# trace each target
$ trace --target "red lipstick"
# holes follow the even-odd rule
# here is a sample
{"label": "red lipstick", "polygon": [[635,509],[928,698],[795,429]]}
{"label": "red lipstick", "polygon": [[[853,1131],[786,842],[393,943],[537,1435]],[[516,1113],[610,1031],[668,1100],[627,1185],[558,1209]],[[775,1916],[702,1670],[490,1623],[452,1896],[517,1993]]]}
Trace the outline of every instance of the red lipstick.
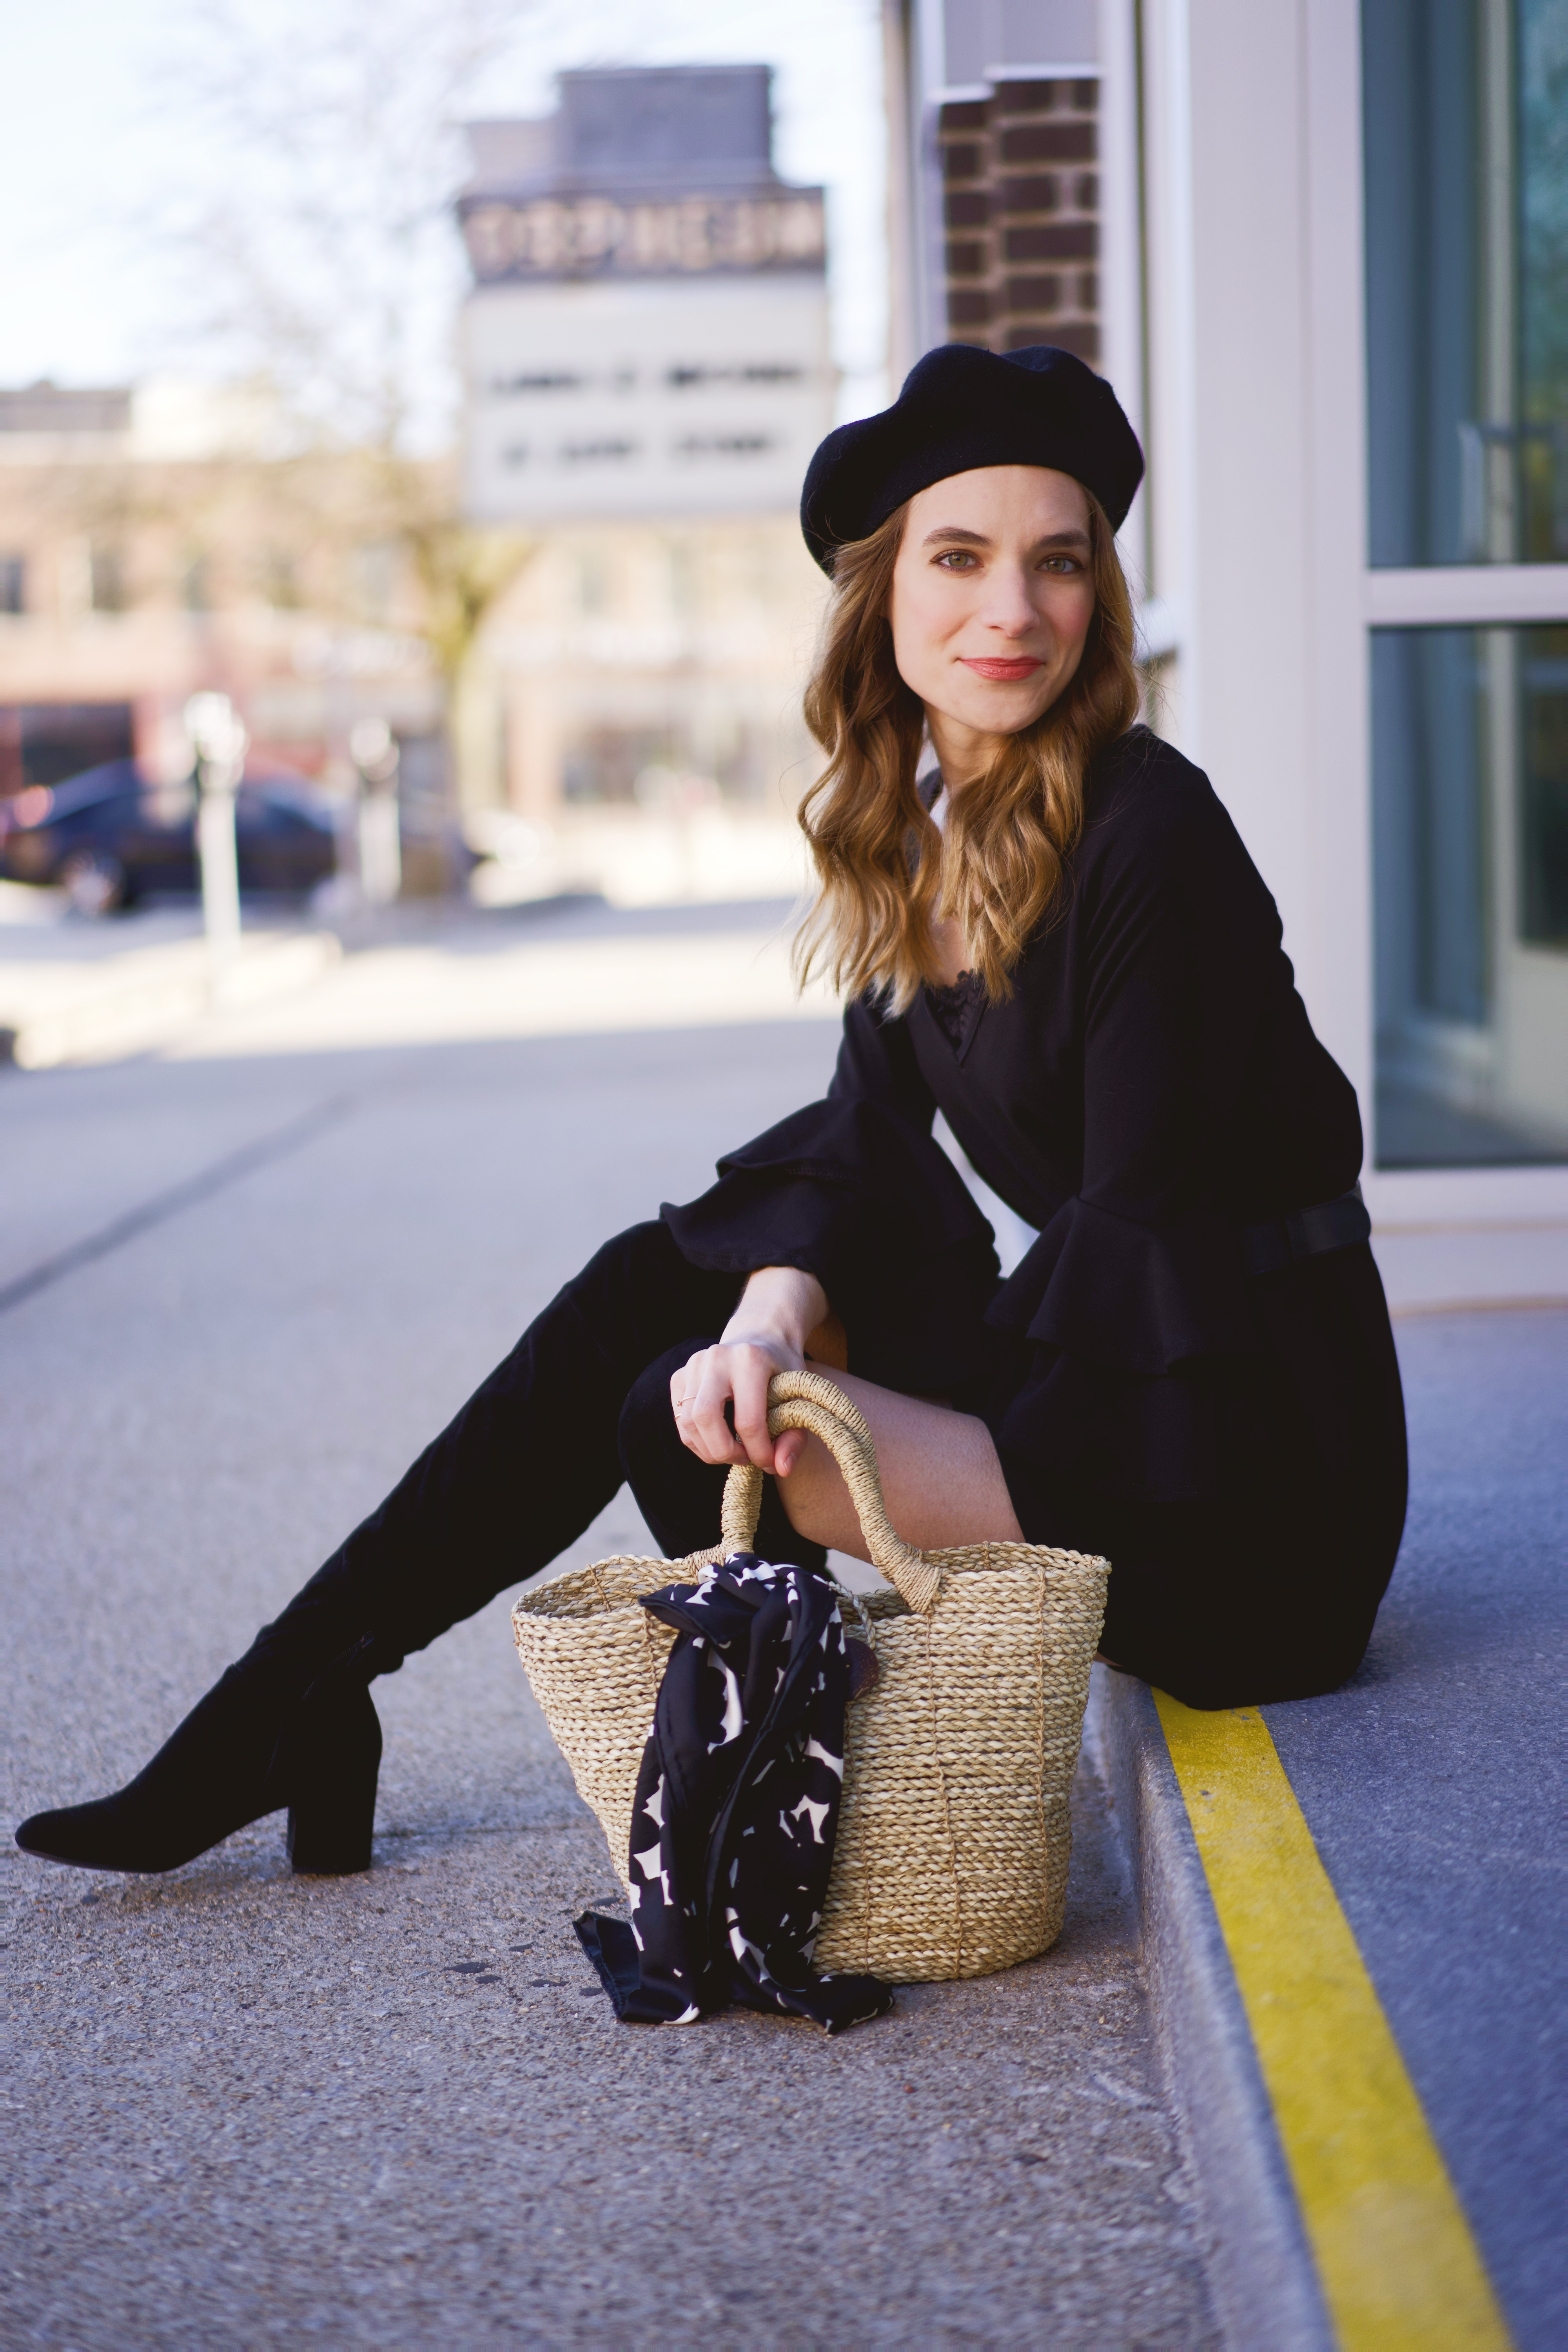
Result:
{"label": "red lipstick", "polygon": [[1036,657],[997,658],[961,657],[965,666],[983,677],[998,682],[1016,682],[1026,678],[1045,665]]}

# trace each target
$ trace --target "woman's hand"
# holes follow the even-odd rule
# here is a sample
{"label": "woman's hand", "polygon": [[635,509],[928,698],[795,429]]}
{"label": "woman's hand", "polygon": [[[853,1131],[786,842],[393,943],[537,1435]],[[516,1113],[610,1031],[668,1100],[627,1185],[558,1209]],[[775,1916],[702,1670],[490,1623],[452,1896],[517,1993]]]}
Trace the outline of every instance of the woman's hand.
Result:
{"label": "woman's hand", "polygon": [[[671,1380],[672,1406],[681,1441],[702,1460],[714,1465],[750,1462],[784,1478],[794,1469],[805,1444],[805,1433],[789,1430],[774,1444],[767,1431],[768,1385],[774,1373],[805,1366],[805,1339],[828,1314],[827,1296],[815,1277],[794,1268],[771,1267],[754,1272],[717,1347],[697,1352]],[[733,1431],[725,1412],[732,1406]]]}

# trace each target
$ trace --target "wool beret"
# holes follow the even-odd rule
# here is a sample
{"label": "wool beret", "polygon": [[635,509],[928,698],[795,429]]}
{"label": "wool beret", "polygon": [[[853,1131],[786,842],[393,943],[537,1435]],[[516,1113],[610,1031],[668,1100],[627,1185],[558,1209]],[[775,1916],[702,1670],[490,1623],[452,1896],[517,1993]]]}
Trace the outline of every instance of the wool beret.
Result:
{"label": "wool beret", "polygon": [[1119,529],[1144,471],[1142,447],[1109,383],[1065,350],[1039,344],[1001,355],[967,344],[948,344],[930,351],[912,367],[895,403],[882,413],[839,426],[820,444],[807,470],[801,503],[802,530],[815,561],[829,573],[837,547],[868,536],[915,493],[951,476],[982,467],[1027,464],[1068,473],[1089,489]]}

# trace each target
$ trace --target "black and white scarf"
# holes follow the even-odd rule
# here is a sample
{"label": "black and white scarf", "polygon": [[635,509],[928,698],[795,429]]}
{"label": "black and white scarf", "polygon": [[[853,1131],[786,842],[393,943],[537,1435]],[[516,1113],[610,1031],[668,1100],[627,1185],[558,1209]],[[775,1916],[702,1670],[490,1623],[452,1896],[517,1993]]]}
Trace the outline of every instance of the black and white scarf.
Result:
{"label": "black and white scarf", "polygon": [[852,1683],[851,1650],[833,1589],[823,1577],[737,1550],[720,1567],[643,1598],[642,1606],[676,1631],[637,1782],[629,1846],[630,1922],[586,1912],[574,1925],[623,2021],[691,2023],[730,2003],[812,2019],[832,2033],[890,2008],[891,1990],[871,1975],[815,1975],[809,1964],[826,1899],[842,1793],[845,1717]]}

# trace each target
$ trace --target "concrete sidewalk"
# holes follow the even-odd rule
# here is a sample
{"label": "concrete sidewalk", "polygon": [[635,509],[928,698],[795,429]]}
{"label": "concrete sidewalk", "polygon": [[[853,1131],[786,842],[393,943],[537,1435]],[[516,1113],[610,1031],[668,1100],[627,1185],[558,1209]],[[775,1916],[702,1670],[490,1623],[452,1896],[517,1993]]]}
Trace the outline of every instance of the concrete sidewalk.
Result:
{"label": "concrete sidewalk", "polygon": [[[374,1871],[360,1881],[292,1881],[274,1821],[164,1880],[92,1879],[3,1852],[15,2045],[6,2069],[5,2342],[80,2347],[245,2346],[310,2336],[377,2346],[689,2340],[761,2347],[1045,2342],[1065,2347],[1204,2347],[1216,2342],[1172,2116],[1159,2088],[1128,1883],[1098,1786],[1083,1778],[1067,1931],[1043,1961],[983,1983],[901,1992],[894,2016],[831,2042],[806,2029],[733,2015],[684,2034],[619,2027],[570,1935],[571,1913],[614,1886],[606,1853],[543,1729],[510,1647],[505,1597],[376,1689],[387,1733]],[[0,1227],[15,1302],[0,1318],[5,1437],[7,1820],[120,1782],[512,1341],[526,1317],[609,1231],[704,1184],[715,1152],[821,1088],[836,1045],[832,1024],[800,1021],[683,1033],[146,1061],[0,1082],[7,1197]],[[576,1549],[584,1557],[647,1541],[624,1497]]]}
{"label": "concrete sidewalk", "polygon": [[[203,1021],[216,1002],[233,1013],[307,991],[339,961],[342,943],[331,930],[272,912],[259,919],[249,909],[245,930],[219,969],[215,967],[197,911],[177,906],[141,911],[126,919],[94,922],[63,914],[47,903],[56,893],[29,894],[20,885],[0,883],[0,1060],[34,1072],[58,1065],[115,1061],[155,1048]],[[37,911],[16,908],[33,896],[46,902]]]}
{"label": "concrete sidewalk", "polygon": [[335,929],[272,909],[247,909],[244,932],[228,959],[213,965],[196,909],[160,905],[95,923],[67,915],[18,922],[14,909],[20,885],[12,893],[0,908],[0,1058],[28,1071],[121,1061],[150,1053],[200,1059],[316,1055],[469,1041],[833,1018],[835,1007],[820,981],[799,995],[789,971],[795,906],[789,898],[616,909],[586,893],[483,910],[441,900],[345,914]]}

